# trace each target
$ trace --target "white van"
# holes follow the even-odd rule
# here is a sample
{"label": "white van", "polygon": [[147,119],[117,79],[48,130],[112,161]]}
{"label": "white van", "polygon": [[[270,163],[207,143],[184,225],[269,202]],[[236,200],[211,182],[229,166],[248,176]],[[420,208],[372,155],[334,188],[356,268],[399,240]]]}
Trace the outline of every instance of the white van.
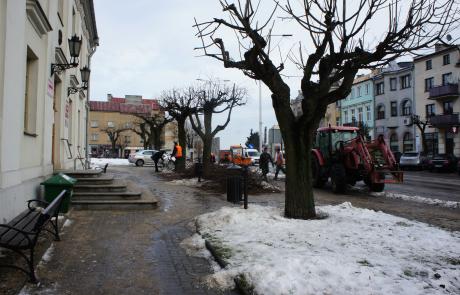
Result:
{"label": "white van", "polygon": [[246,149],[247,156],[249,156],[252,160],[252,165],[258,165],[259,163],[260,156],[260,152],[256,149]]}

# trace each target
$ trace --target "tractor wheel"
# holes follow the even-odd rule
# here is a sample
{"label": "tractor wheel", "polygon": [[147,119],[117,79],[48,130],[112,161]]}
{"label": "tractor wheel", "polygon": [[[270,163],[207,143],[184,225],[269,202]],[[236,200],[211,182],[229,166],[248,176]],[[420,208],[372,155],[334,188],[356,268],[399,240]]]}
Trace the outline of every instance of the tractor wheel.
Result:
{"label": "tractor wheel", "polygon": [[320,188],[324,187],[326,181],[321,176],[321,172],[320,174],[321,169],[318,161],[315,157],[314,159],[313,157],[311,167],[312,165],[312,182],[314,187],[316,188]]}
{"label": "tractor wheel", "polygon": [[337,194],[344,193],[346,189],[346,183],[347,185],[346,178],[346,172],[344,166],[341,164],[334,164],[331,168],[331,175],[332,191]]}
{"label": "tractor wheel", "polygon": [[382,192],[384,189],[385,183],[371,183],[370,188],[371,191],[374,192]]}

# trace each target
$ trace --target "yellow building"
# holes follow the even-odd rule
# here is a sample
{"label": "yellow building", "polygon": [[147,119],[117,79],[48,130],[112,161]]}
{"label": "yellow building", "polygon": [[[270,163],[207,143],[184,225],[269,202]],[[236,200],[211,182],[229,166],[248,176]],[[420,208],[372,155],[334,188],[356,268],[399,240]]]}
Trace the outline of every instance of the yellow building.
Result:
{"label": "yellow building", "polygon": [[[140,115],[150,117],[156,114],[164,117],[164,112],[160,108],[157,101],[152,99],[143,99],[142,96],[131,95],[127,95],[123,98],[114,97],[109,94],[107,101],[90,101],[90,109],[88,133],[88,140],[91,153],[93,157],[127,157],[130,152],[153,147],[149,147],[148,138],[142,138],[139,133],[142,133],[139,125],[143,120],[137,116]],[[160,137],[161,148],[172,148],[173,144],[177,137],[176,124],[173,122],[166,125]],[[116,139],[115,153],[112,155],[112,142],[108,134],[113,134]],[[133,129],[136,129],[136,133]]]}

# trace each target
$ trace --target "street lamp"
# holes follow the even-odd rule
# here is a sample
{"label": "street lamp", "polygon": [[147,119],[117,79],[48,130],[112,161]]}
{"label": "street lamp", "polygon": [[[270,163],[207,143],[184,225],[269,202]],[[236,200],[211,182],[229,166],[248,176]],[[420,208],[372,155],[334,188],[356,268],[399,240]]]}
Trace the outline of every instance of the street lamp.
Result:
{"label": "street lamp", "polygon": [[71,56],[70,63],[60,64],[51,64],[51,76],[55,73],[59,73],[67,69],[73,68],[78,66],[78,60],[80,53],[82,42],[82,38],[79,38],[75,33],[75,35],[71,37],[68,41],[70,56]]}
{"label": "street lamp", "polygon": [[88,84],[91,70],[86,66],[81,69],[80,70],[81,73],[82,87],[68,87],[68,96],[69,96],[83,90],[85,90],[88,88]]}

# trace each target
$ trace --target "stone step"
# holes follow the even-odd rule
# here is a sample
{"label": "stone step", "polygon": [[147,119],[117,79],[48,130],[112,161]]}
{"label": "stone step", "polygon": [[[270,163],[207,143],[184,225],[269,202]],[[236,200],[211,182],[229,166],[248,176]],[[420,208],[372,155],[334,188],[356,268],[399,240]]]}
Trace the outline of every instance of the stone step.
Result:
{"label": "stone step", "polygon": [[109,200],[137,200],[141,198],[141,192],[74,192],[73,196],[72,197],[72,201],[77,200],[91,200],[95,201],[102,200],[102,201]]}
{"label": "stone step", "polygon": [[105,185],[112,184],[114,179],[114,176],[112,175],[106,175],[108,174],[99,177],[85,178],[77,178],[77,184],[80,185]]}
{"label": "stone step", "polygon": [[124,184],[82,184],[78,182],[74,187],[74,192],[93,192],[97,193],[102,192],[124,192],[127,190],[127,186]]}
{"label": "stone step", "polygon": [[153,198],[151,199],[127,200],[72,200],[72,207],[77,210],[149,210],[157,208],[159,202]]}
{"label": "stone step", "polygon": [[60,173],[66,174],[67,175],[73,178],[79,179],[82,178],[91,178],[100,177],[102,173],[102,170],[98,169],[99,170],[55,170],[54,172],[55,174]]}

